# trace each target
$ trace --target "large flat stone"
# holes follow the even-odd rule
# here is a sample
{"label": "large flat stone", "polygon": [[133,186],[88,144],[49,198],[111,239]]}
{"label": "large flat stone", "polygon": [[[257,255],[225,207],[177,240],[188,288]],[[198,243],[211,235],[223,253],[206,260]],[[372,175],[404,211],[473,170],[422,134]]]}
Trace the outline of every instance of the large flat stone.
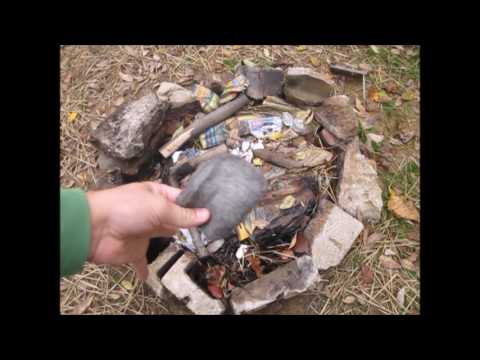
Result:
{"label": "large flat stone", "polygon": [[339,206],[353,216],[358,216],[359,212],[362,220],[373,223],[380,220],[383,204],[382,195],[382,191],[379,185],[376,168],[373,163],[362,154],[359,149],[359,141],[357,137],[347,145],[344,156],[343,165],[340,174],[340,179],[337,188],[337,197]]}
{"label": "large flat stone", "polygon": [[222,301],[211,297],[196,284],[193,281],[186,272],[196,257],[191,253],[184,253],[163,277],[161,282],[164,287],[180,300],[184,302],[187,307],[194,313],[200,315],[218,315],[224,313],[225,307]]}
{"label": "large flat stone", "polygon": [[315,117],[319,123],[337,138],[344,140],[350,140],[357,134],[357,119],[348,97],[344,95],[339,95],[337,96],[333,96],[325,100],[322,105],[315,109]]}
{"label": "large flat stone", "polygon": [[239,68],[239,72],[246,77],[249,83],[246,93],[248,97],[257,100],[261,100],[268,96],[281,96],[284,77],[283,71],[271,68],[253,67],[244,65]]}
{"label": "large flat stone", "polygon": [[298,105],[320,105],[325,99],[333,94],[333,87],[334,83],[323,75],[307,68],[295,67],[288,69],[285,78],[284,94],[288,101]]}
{"label": "large flat stone", "polygon": [[233,288],[230,303],[235,314],[239,314],[258,310],[275,301],[280,298],[288,299],[305,291],[312,285],[321,279],[315,267],[310,256],[305,255],[290,262],[265,275],[241,288]]}
{"label": "large flat stone", "polygon": [[155,94],[152,92],[137,100],[121,106],[98,126],[94,131],[92,135],[92,141],[103,151],[108,155],[119,160],[130,160],[141,156],[150,142],[152,137],[160,127],[169,104],[168,102],[161,102]]}
{"label": "large flat stone", "polygon": [[317,215],[310,221],[303,234],[304,237],[310,245],[313,262],[315,266],[318,270],[325,270],[340,263],[351,247],[353,243],[363,229],[363,224],[328,200],[324,200],[320,203]]}

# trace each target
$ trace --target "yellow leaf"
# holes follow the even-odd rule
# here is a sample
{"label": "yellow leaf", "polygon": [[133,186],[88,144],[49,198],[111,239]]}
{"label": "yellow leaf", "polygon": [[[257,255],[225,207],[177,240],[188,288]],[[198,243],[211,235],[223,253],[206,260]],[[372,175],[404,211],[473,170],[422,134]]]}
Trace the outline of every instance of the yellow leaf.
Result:
{"label": "yellow leaf", "polygon": [[68,121],[71,122],[75,121],[75,120],[77,117],[78,113],[76,112],[69,112],[68,115]]}
{"label": "yellow leaf", "polygon": [[281,139],[282,137],[282,133],[280,132],[272,132],[270,136],[271,139],[277,141]]}
{"label": "yellow leaf", "polygon": [[306,155],[305,152],[301,151],[301,152],[296,153],[296,160],[304,160]]}
{"label": "yellow leaf", "polygon": [[402,95],[402,99],[406,101],[411,101],[416,99],[416,95],[414,91],[410,90],[406,90]]}
{"label": "yellow leaf", "polygon": [[301,52],[306,50],[307,48],[305,47],[307,46],[301,45],[296,47],[297,51]]}
{"label": "yellow leaf", "polygon": [[240,45],[233,45],[232,48],[234,50],[236,50],[240,48]]}
{"label": "yellow leaf", "polygon": [[288,249],[292,249],[296,244],[298,231],[292,238],[291,242],[288,248]]}
{"label": "yellow leaf", "polygon": [[244,224],[242,223],[240,223],[237,227],[237,234],[240,241],[242,241],[246,239],[250,236],[247,231]]}
{"label": "yellow leaf", "polygon": [[285,197],[279,207],[279,208],[283,210],[284,209],[288,209],[292,207],[295,203],[295,198],[291,195],[289,195]]}
{"label": "yellow leaf", "polygon": [[256,166],[262,166],[263,164],[263,160],[259,158],[256,158],[253,160],[253,164]]}
{"label": "yellow leaf", "polygon": [[316,67],[320,65],[320,59],[316,56],[310,56],[310,61],[312,64],[312,65]]}
{"label": "yellow leaf", "polygon": [[126,280],[122,280],[121,282],[121,286],[127,290],[133,290],[134,288],[134,286],[130,281]]}
{"label": "yellow leaf", "polygon": [[266,48],[263,49],[264,56],[268,58],[270,57],[270,53],[268,49]]}
{"label": "yellow leaf", "polygon": [[388,209],[393,212],[396,216],[414,221],[419,222],[419,213],[413,202],[407,200],[400,196],[395,193],[392,189],[390,192],[390,197],[388,201]]}

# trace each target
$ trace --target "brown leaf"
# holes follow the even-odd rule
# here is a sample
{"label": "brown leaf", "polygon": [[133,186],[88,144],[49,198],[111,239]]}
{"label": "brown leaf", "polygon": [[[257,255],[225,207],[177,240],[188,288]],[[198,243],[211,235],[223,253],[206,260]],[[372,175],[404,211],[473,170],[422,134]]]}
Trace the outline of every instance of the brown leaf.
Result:
{"label": "brown leaf", "polygon": [[218,299],[222,299],[224,297],[222,289],[217,285],[208,285],[208,289],[211,295],[214,297]]}
{"label": "brown leaf", "polygon": [[298,232],[297,235],[295,247],[293,249],[294,252],[299,253],[305,253],[309,251],[309,246],[308,242],[303,235],[303,232]]}
{"label": "brown leaf", "polygon": [[415,263],[418,259],[419,254],[419,250],[417,249],[416,251],[409,255],[409,257],[407,258],[410,262]]}
{"label": "brown leaf", "polygon": [[375,232],[369,236],[366,242],[366,246],[371,247],[376,243],[384,239],[385,236],[381,233]]}
{"label": "brown leaf", "polygon": [[382,254],[379,258],[379,260],[383,267],[384,267],[387,269],[397,269],[401,268],[401,266],[400,264],[390,257],[383,255]]}
{"label": "brown leaf", "polygon": [[390,80],[383,84],[383,89],[384,89],[389,93],[393,94],[397,94],[399,90],[398,87],[398,85],[392,80]]}
{"label": "brown leaf", "polygon": [[226,270],[224,266],[220,265],[214,265],[207,270],[206,277],[209,285],[219,286],[224,277]]}
{"label": "brown leaf", "polygon": [[255,219],[252,223],[253,226],[258,228],[260,229],[264,229],[267,225],[268,227],[269,222],[263,219]]}
{"label": "brown leaf", "polygon": [[93,296],[91,296],[87,298],[79,304],[73,309],[71,314],[78,315],[83,314],[88,308],[91,304],[93,300]]}
{"label": "brown leaf", "polygon": [[124,97],[121,96],[119,97],[116,99],[115,98],[114,105],[116,106],[120,106],[124,101],[125,100]]}
{"label": "brown leaf", "polygon": [[400,262],[402,267],[408,270],[412,271],[416,271],[416,267],[412,262],[407,259],[402,259]]}
{"label": "brown leaf", "polygon": [[361,268],[361,283],[366,286],[370,285],[373,281],[374,277],[374,273],[373,272],[368,265],[364,264]]}
{"label": "brown leaf", "polygon": [[368,91],[368,99],[372,101],[377,102],[379,101],[380,95],[379,91],[375,86],[371,86]]}
{"label": "brown leaf", "polygon": [[259,278],[264,275],[263,274],[262,272],[260,259],[257,256],[249,255],[245,257],[256,274],[258,279]]}
{"label": "brown leaf", "polygon": [[390,197],[388,201],[388,209],[393,212],[396,216],[418,222],[420,222],[419,213],[413,202],[409,201],[398,195],[396,193],[393,189],[390,192]]}
{"label": "brown leaf", "polygon": [[371,66],[367,64],[363,63],[362,63],[358,65],[358,68],[361,70],[366,71],[368,71],[366,72],[371,71]]}

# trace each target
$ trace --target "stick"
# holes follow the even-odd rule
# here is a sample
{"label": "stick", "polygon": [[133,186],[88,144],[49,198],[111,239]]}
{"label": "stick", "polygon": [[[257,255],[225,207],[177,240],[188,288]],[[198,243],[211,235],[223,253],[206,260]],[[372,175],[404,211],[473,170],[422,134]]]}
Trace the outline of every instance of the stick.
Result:
{"label": "stick", "polygon": [[278,166],[283,167],[288,169],[299,168],[303,167],[302,163],[294,160],[289,159],[282,154],[273,151],[262,149],[258,149],[253,151],[254,156],[262,159],[268,162]]}
{"label": "stick", "polygon": [[232,101],[199,119],[195,121],[189,126],[179,135],[165,144],[159,151],[163,157],[168,158],[174,152],[189,140],[197,136],[206,129],[215,125],[223,121],[236,112],[241,108],[249,103],[249,99],[245,94],[241,94],[238,98]]}

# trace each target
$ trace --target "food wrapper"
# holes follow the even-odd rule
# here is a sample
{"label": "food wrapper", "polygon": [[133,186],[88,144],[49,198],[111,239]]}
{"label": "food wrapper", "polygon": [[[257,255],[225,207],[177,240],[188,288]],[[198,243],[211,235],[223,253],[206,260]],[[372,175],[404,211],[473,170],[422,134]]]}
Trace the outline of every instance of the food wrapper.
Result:
{"label": "food wrapper", "polygon": [[200,144],[203,149],[207,149],[221,144],[225,143],[227,136],[227,132],[225,123],[221,123],[217,125],[209,128],[202,134],[199,137]]}
{"label": "food wrapper", "polygon": [[209,89],[203,86],[195,84],[192,89],[193,94],[199,102],[201,106],[202,110],[208,113],[218,108],[220,100],[219,96]]}
{"label": "food wrapper", "polygon": [[249,128],[252,135],[259,139],[270,137],[272,133],[277,133],[281,132],[283,123],[281,118],[276,116],[268,117],[255,118],[248,121]]}
{"label": "food wrapper", "polygon": [[282,112],[282,119],[283,123],[288,127],[292,128],[295,132],[301,135],[305,135],[311,133],[315,130],[314,116],[313,112],[311,110],[299,111],[293,115],[288,112]]}
{"label": "food wrapper", "polygon": [[236,98],[238,94],[244,91],[248,86],[248,81],[245,76],[239,75],[227,83],[222,93],[220,100],[221,105],[226,103]]}

